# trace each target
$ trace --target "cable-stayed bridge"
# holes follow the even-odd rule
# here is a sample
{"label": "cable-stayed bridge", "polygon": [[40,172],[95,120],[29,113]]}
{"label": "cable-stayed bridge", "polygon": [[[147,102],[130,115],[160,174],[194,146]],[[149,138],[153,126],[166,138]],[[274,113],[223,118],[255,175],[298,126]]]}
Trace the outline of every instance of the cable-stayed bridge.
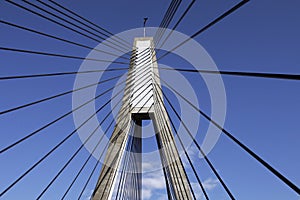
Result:
{"label": "cable-stayed bridge", "polygon": [[[299,86],[300,74],[236,70],[219,70],[212,68],[183,67],[184,61],[172,62],[171,67],[161,66],[160,62],[183,49],[186,54],[186,60],[196,52],[188,47],[199,35],[204,34],[230,16],[241,12],[250,5],[251,1],[239,1],[185,38],[176,38],[176,29],[185,23],[190,13],[195,12],[194,7],[201,3],[196,1],[185,2],[178,0],[172,0],[164,14],[158,29],[144,28],[129,33],[131,40],[120,34],[115,34],[65,6],[63,2],[50,0],[26,1],[15,1],[9,0],[1,2],[17,12],[21,11],[59,29],[63,29],[83,38],[88,42],[58,35],[50,29],[46,31],[19,23],[13,18],[1,18],[1,27],[5,30],[11,29],[18,33],[29,34],[32,39],[24,42],[29,44],[21,48],[12,41],[0,47],[3,59],[14,65],[18,60],[11,60],[9,56],[27,57],[27,64],[41,65],[44,61],[35,58],[48,58],[50,64],[55,66],[52,71],[36,72],[43,71],[34,67],[30,75],[25,68],[4,72],[0,79],[4,89],[2,93],[6,100],[1,107],[0,114],[2,118],[1,148],[0,153],[2,166],[0,199],[14,199],[22,197],[28,199],[147,199],[145,188],[149,179],[145,178],[145,151],[152,148],[157,150],[156,164],[159,162],[160,180],[163,184],[163,195],[165,199],[244,199],[237,190],[241,190],[240,183],[232,181],[222,174],[222,165],[216,165],[210,153],[214,149],[203,149],[205,138],[200,131],[195,132],[191,126],[199,116],[208,123],[203,128],[212,126],[225,139],[260,169],[265,175],[269,176],[293,197],[299,198],[300,190],[294,177],[287,176],[285,172],[263,157],[260,153],[238,137],[211,113],[200,107],[205,106],[206,102],[201,100],[198,105],[170,81],[174,79],[181,84],[174,74],[180,73],[191,83],[193,90],[204,91],[200,83],[212,77],[244,78],[254,82],[261,79]],[[62,50],[54,45],[55,51],[36,50],[40,43],[34,40],[35,37],[60,43]],[[152,143],[147,145],[144,130],[145,121],[151,121],[153,128]],[[82,65],[79,70],[61,69],[61,59]],[[214,185],[218,185],[220,197],[216,197],[208,185],[209,176],[214,177]],[[178,108],[178,102],[182,102],[193,111],[183,118],[183,111]],[[35,93],[34,88],[39,88],[43,91],[41,97],[27,98],[28,91]],[[67,88],[53,93],[55,84],[64,86],[68,81],[73,89]],[[14,81],[21,85],[17,98],[10,94],[15,85]],[[46,80],[43,86],[35,82],[28,84],[27,80]],[[235,170],[239,164],[239,159],[229,164]],[[281,161],[296,165],[297,161],[290,161],[288,156]],[[250,185],[243,189],[255,196]],[[88,55],[76,53],[85,50],[92,52]],[[289,140],[299,140],[298,134]],[[210,175],[203,175],[203,171],[209,171]],[[259,133],[269,135],[272,139],[272,133]],[[219,80],[211,79],[217,85]],[[100,44],[96,47],[89,42]],[[217,100],[222,100],[220,92]],[[297,153],[298,147],[292,147]],[[70,51],[71,47],[79,50]],[[211,87],[217,90],[214,83]],[[254,127],[253,122],[248,122]],[[290,131],[288,126],[285,131]]]}

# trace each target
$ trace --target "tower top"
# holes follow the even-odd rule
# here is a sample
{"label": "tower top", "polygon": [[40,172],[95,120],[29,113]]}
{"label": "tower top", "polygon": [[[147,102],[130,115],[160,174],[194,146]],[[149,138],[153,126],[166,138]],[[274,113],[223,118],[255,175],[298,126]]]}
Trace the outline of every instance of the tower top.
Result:
{"label": "tower top", "polygon": [[132,113],[148,113],[152,111],[153,99],[154,94],[153,93],[153,75],[154,69],[153,71],[154,66],[157,66],[155,58],[153,56],[153,37],[139,37],[134,39],[134,48],[136,49],[135,56],[135,61],[133,67],[133,74],[132,78],[133,86],[131,91],[132,97],[131,99]]}

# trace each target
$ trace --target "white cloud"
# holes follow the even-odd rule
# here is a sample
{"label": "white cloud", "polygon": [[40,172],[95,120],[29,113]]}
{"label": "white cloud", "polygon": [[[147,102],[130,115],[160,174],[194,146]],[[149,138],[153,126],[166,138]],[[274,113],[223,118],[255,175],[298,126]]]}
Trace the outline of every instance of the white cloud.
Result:
{"label": "white cloud", "polygon": [[142,165],[142,169],[143,173],[144,171],[148,171],[153,168],[152,164],[149,162],[143,162]]}
{"label": "white cloud", "polygon": [[196,156],[198,151],[200,151],[193,145],[187,148],[187,153],[191,156],[189,157],[193,157]]}
{"label": "white cloud", "polygon": [[[158,170],[153,172],[144,173],[142,177],[142,188],[143,186],[142,192],[142,196],[143,200],[148,200],[155,196],[155,199],[157,200],[161,200],[166,199],[166,196],[164,194],[160,194],[160,192],[165,190],[165,182],[162,170]],[[153,163],[144,163],[142,164],[146,167],[144,168],[150,169],[153,167]]]}
{"label": "white cloud", "polygon": [[156,198],[154,199],[159,200],[166,200],[166,194],[162,194],[160,195]]}
{"label": "white cloud", "polygon": [[152,195],[152,190],[148,189],[142,189],[142,198],[143,200],[150,199]]}
{"label": "white cloud", "polygon": [[[217,179],[209,178],[204,181],[203,182],[202,184],[205,190],[205,192],[211,191],[215,188],[216,188],[219,182]],[[199,184],[197,183],[192,183],[192,186],[194,190],[196,198],[200,200],[201,199],[205,199],[203,193],[203,192]]]}
{"label": "white cloud", "polygon": [[143,186],[147,188],[156,189],[161,189],[165,188],[165,184],[163,180],[165,178],[163,177],[147,177],[149,178],[144,178],[143,181]]}
{"label": "white cloud", "polygon": [[213,189],[218,185],[219,181],[217,179],[209,178],[207,179],[203,182],[203,187],[207,190],[211,190]]}

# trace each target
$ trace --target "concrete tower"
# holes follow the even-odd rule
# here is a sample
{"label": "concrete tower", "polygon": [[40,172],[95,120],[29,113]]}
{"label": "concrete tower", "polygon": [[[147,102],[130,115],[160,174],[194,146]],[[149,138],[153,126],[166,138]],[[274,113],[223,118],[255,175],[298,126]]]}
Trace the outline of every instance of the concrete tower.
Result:
{"label": "concrete tower", "polygon": [[131,173],[129,184],[134,184],[133,190],[127,196],[129,195],[128,199],[142,199],[142,195],[141,191],[142,185],[141,175],[142,169],[142,120],[150,118],[153,122],[154,128],[164,173],[165,179],[167,183],[168,198],[187,200],[192,199],[191,194],[191,189],[176,147],[171,128],[167,112],[164,106],[163,98],[154,48],[153,38],[147,37],[143,37],[134,39],[133,54],[126,83],[125,91],[122,101],[122,105],[117,118],[117,122],[113,132],[102,169],[93,195],[93,200],[104,200],[111,199],[115,189],[118,185],[117,180],[119,170],[126,151],[128,151],[126,148],[131,132],[132,140],[131,139],[132,146],[130,155],[131,157],[130,163],[133,165],[135,170],[127,173]]}

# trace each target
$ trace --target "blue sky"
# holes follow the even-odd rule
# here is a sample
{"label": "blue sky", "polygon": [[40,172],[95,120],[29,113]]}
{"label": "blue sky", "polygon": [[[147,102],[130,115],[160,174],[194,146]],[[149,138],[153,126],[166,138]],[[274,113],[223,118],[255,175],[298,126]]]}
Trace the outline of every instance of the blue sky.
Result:
{"label": "blue sky", "polygon": [[[295,0],[283,1],[261,0],[263,1],[252,1],[230,16],[195,38],[206,50],[214,60],[220,70],[300,74],[299,63],[300,42],[299,13],[300,2]],[[227,113],[224,127],[297,185],[300,186],[299,135],[300,104],[299,81],[270,80],[258,78],[249,78],[222,76],[226,90],[227,102]],[[237,199],[285,199],[298,200],[297,195],[225,136],[221,136],[209,157]],[[59,2],[83,16],[115,33],[141,27],[144,17],[149,17],[147,24],[151,27],[158,26],[170,2],[166,0],[141,1],[136,0],[120,1],[115,0],[105,1],[90,0],[82,1],[60,1]],[[0,187],[1,191],[64,137],[75,128],[71,115],[29,140],[0,155]],[[1,149],[59,116],[72,109],[72,95],[66,96],[14,112],[0,116],[0,145]],[[75,75],[69,76],[1,81],[0,111],[52,95],[73,89]],[[35,199],[67,159],[82,144],[76,134],[63,147],[58,150],[8,192],[2,199]],[[31,55],[0,51],[0,76],[46,73],[65,71],[77,71],[83,61],[77,60]],[[0,24],[0,46],[73,55],[84,57],[88,55],[89,50],[77,47]],[[1,0],[0,5],[0,19],[45,32],[95,47],[99,44],[38,17],[21,10]],[[234,0],[204,1],[198,0],[177,30],[189,36],[238,2]],[[44,199],[56,199],[60,197],[88,155],[84,149],[45,194]],[[227,199],[226,194],[208,168],[203,159],[199,159],[197,151],[192,145],[190,151],[199,174],[205,182],[211,199]],[[210,114],[210,103],[205,85],[199,75],[184,74],[194,87],[203,110]],[[144,189],[151,192],[147,199],[158,199],[163,193],[163,186],[153,184],[162,177],[158,174],[146,174],[148,182],[144,185]],[[94,158],[87,166],[66,198],[75,199],[95,163]],[[187,62],[172,55],[161,60],[160,63],[176,68],[188,68]],[[206,131],[208,124],[202,117],[197,139],[202,140],[201,131]],[[190,1],[183,1],[170,27],[178,18]],[[102,106],[112,95],[108,94],[96,101],[96,107]],[[93,188],[97,177],[97,172],[84,194],[86,198]],[[110,87],[112,83],[106,83],[96,89],[99,93]],[[124,74],[123,72],[114,72],[103,77],[111,77]],[[110,110],[106,107],[98,116],[99,120]],[[167,93],[173,98],[176,108],[180,105],[168,89]],[[166,106],[177,125],[179,124],[169,106]],[[190,115],[199,115],[196,111]],[[127,67],[114,65],[110,67]],[[109,123],[104,123],[105,129]],[[196,182],[192,175],[191,180]]]}

